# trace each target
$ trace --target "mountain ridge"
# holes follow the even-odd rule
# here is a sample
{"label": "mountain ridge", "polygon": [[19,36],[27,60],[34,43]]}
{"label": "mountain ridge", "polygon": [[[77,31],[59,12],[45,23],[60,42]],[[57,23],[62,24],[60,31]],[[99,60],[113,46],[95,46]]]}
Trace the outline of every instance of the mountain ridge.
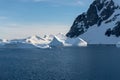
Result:
{"label": "mountain ridge", "polygon": [[[78,36],[87,41],[87,42],[92,44],[93,43],[100,44],[98,43],[105,44],[105,42],[109,41],[108,43],[110,44],[117,43],[118,40],[117,38],[119,38],[120,36],[120,7],[118,3],[117,4],[117,0],[94,0],[86,12],[83,13],[78,16],[73,23],[73,24],[70,30],[66,35],[66,36],[71,38],[78,37]],[[117,40],[116,40],[112,42],[111,36],[112,38],[116,38]],[[97,39],[95,38],[99,38],[98,42],[96,41]],[[111,40],[111,41],[108,39],[109,37]],[[100,37],[99,35],[100,33]],[[95,37],[92,37],[93,36]]]}

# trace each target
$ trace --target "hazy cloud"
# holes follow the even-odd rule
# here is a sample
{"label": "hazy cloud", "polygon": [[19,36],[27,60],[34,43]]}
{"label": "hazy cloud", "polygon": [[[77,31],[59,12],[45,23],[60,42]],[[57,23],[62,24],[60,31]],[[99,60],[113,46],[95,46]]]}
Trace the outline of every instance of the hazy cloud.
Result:
{"label": "hazy cloud", "polygon": [[70,25],[60,24],[55,24],[57,23],[49,24],[45,23],[47,24],[26,24],[22,25],[24,24],[9,23],[10,24],[3,25],[3,27],[1,27],[0,32],[4,33],[2,34],[0,34],[0,37],[7,39],[21,38],[26,37],[33,35],[38,35],[42,36],[46,34],[48,35],[53,34],[58,34],[60,32],[64,33],[65,35],[66,31],[67,33],[69,29],[68,26]]}

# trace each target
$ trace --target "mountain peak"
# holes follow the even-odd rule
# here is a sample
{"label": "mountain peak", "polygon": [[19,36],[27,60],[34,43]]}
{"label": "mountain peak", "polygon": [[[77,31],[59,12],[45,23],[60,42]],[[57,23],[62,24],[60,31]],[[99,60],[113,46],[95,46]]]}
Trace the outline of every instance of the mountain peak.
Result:
{"label": "mountain peak", "polygon": [[[94,38],[100,37],[99,35],[103,36],[105,38],[103,39],[110,37],[119,37],[120,35],[120,8],[119,4],[120,2],[117,0],[94,0],[86,12],[84,12],[77,17],[74,22],[70,30],[66,35],[66,36],[71,38],[81,36],[79,37],[83,36],[82,37],[84,36],[83,40],[89,39],[89,37],[94,36],[96,36],[97,33],[100,32],[98,36]],[[91,29],[91,28],[95,30],[92,30],[93,31],[95,32],[91,32]],[[92,39],[88,40],[88,41],[92,41],[90,40]],[[102,41],[102,36],[101,39]]]}

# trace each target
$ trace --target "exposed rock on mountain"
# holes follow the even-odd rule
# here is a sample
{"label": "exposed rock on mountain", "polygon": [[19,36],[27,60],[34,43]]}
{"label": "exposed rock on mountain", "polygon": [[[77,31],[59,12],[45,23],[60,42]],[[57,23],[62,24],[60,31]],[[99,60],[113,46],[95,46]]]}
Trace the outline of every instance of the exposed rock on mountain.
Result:
{"label": "exposed rock on mountain", "polygon": [[[71,38],[80,36],[83,39],[89,41],[96,40],[94,39],[100,37],[101,41],[99,40],[100,42],[97,43],[103,43],[102,41],[106,40],[105,39],[105,37],[111,37],[118,38],[120,35],[120,10],[119,1],[115,0],[94,0],[92,4],[90,6],[88,10],[77,17],[74,22],[70,30],[66,35],[66,36]],[[100,36],[96,34],[101,34],[101,36]],[[92,35],[93,36],[95,37],[93,39]],[[92,38],[91,40],[90,37],[92,37]],[[113,43],[112,41],[111,43]],[[91,30],[92,29],[94,30]],[[102,36],[104,37],[101,37]]]}

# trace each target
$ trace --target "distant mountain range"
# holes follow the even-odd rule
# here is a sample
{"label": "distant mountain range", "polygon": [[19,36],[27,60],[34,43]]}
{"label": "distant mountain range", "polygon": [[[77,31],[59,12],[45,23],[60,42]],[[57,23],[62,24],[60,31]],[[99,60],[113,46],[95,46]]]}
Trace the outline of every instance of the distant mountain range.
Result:
{"label": "distant mountain range", "polygon": [[7,40],[3,39],[5,40],[0,39],[0,48],[47,48],[56,47],[71,46],[87,46],[87,42],[86,42],[80,38],[79,37],[77,38],[71,39],[73,38],[69,38],[64,35],[60,33],[54,36],[55,35],[47,35],[49,36],[45,35],[44,37],[34,36],[29,37],[24,39],[19,39]]}
{"label": "distant mountain range", "polygon": [[120,42],[120,1],[118,0],[94,0],[92,4],[90,5],[88,10],[85,12],[84,12],[77,17],[74,22],[70,30],[66,35],[66,36],[71,38],[80,37],[86,41],[89,43],[87,44],[116,44],[119,40]]}

